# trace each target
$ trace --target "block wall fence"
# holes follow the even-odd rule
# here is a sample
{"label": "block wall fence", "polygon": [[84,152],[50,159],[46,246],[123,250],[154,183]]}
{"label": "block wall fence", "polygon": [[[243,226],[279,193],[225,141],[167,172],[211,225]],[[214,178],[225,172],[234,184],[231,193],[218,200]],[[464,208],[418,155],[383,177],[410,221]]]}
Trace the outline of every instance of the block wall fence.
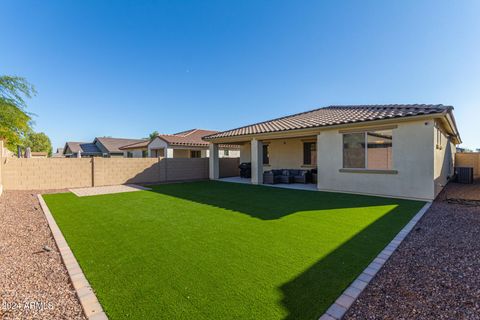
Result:
{"label": "block wall fence", "polygon": [[456,153],[455,158],[455,166],[460,167],[473,167],[474,175],[475,178],[480,178],[480,155],[479,151],[474,153]]}
{"label": "block wall fence", "polygon": [[[103,186],[130,183],[143,183],[148,184],[157,183],[208,179],[209,173],[208,158],[79,158],[23,158],[3,157],[0,164],[0,190],[23,190],[60,189],[80,187]],[[221,158],[220,163],[220,177],[239,176],[239,158]]]}

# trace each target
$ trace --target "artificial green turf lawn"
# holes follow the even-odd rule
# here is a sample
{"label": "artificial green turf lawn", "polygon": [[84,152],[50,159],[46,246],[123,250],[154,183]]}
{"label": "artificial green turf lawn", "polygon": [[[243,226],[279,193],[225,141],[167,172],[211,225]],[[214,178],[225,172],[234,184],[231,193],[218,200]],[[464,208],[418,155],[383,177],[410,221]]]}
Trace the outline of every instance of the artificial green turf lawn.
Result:
{"label": "artificial green turf lawn", "polygon": [[85,197],[77,197],[70,193],[44,195],[45,200],[110,319],[317,319],[412,217],[423,206],[423,202],[353,195],[294,190],[219,182],[195,182],[162,185],[154,187],[154,191],[145,191]]}

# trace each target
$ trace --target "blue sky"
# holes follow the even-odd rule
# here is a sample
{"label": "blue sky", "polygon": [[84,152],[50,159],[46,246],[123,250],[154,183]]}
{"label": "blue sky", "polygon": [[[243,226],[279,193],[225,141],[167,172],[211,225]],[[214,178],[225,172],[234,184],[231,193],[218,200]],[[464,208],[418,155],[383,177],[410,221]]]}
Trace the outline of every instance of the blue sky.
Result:
{"label": "blue sky", "polygon": [[480,1],[213,1],[41,1],[3,0],[0,5],[0,74],[22,75],[36,86],[39,94],[29,102],[29,110],[37,114],[35,129],[50,135],[54,148],[63,146],[65,141],[91,141],[96,136],[107,136],[140,138],[155,130],[164,133],[172,133],[196,127],[222,130],[332,104],[433,103],[455,105],[455,114],[465,147],[480,148],[480,131],[478,127],[480,110]]}

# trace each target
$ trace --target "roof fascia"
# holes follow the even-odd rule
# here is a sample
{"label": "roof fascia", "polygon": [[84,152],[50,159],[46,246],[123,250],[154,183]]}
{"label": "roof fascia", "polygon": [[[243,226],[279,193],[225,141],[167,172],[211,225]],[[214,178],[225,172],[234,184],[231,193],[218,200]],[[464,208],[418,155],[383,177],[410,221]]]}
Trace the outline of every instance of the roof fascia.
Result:
{"label": "roof fascia", "polygon": [[435,119],[445,117],[447,111],[435,114],[422,115],[406,117],[401,117],[389,119],[374,120],[368,121],[344,124],[333,125],[320,127],[300,129],[295,129],[277,132],[242,135],[209,139],[203,139],[212,143],[223,143],[246,142],[252,140],[253,138],[261,140],[270,139],[278,139],[290,137],[292,138],[319,134],[323,131],[334,130],[346,128],[359,129],[386,124],[410,122]]}

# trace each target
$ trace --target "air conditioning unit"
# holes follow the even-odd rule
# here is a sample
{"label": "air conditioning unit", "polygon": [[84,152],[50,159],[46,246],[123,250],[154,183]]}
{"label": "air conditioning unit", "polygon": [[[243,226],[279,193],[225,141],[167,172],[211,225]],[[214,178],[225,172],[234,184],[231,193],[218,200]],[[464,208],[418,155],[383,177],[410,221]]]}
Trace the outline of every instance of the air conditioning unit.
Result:
{"label": "air conditioning unit", "polygon": [[456,181],[459,183],[472,184],[473,182],[474,173],[473,172],[473,167],[455,167],[455,169]]}

